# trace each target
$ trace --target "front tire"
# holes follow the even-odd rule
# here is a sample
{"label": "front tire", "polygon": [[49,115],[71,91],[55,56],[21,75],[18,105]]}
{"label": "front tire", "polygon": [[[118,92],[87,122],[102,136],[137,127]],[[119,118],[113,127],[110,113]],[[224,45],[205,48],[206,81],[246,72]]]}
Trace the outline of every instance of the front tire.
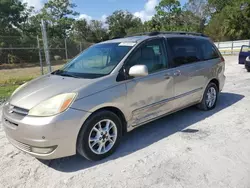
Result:
{"label": "front tire", "polygon": [[198,108],[202,110],[207,111],[214,109],[216,106],[217,101],[218,97],[219,90],[216,84],[212,82],[210,82],[207,87],[204,93],[203,98],[200,104],[198,104]]}
{"label": "front tire", "polygon": [[97,161],[105,158],[111,155],[115,151],[119,144],[122,136],[122,125],[121,121],[117,115],[112,112],[104,110],[106,111],[101,111],[94,114],[86,121],[82,127],[78,136],[77,143],[77,152],[82,156],[90,160]]}

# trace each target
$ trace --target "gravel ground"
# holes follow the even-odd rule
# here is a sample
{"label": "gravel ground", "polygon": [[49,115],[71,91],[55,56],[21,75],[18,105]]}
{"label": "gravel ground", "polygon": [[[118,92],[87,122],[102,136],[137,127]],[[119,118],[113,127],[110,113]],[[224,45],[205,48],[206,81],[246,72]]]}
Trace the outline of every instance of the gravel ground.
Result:
{"label": "gravel ground", "polygon": [[226,73],[227,79],[225,87],[219,98],[218,105],[214,110],[207,112],[200,111],[193,107],[184,110],[139,128],[126,135],[119,149],[114,155],[103,161],[99,162],[91,162],[76,156],[48,161],[40,161],[14,148],[7,140],[1,126],[0,127],[0,187],[6,188],[9,187],[56,187],[60,188],[69,187],[84,187],[88,188],[97,187],[104,187],[108,188],[115,187],[150,187],[154,188],[163,187],[188,187],[192,188],[197,187],[206,187],[245,188],[250,187],[250,148],[248,144],[250,143],[250,116],[246,115],[250,110],[250,75],[242,66],[237,64],[237,57],[226,57]]}

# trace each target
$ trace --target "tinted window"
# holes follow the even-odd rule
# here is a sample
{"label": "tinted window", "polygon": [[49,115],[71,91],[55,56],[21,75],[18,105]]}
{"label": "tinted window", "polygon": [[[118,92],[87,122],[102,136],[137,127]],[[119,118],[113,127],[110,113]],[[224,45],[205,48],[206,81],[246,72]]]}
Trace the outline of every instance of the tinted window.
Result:
{"label": "tinted window", "polygon": [[202,53],[198,42],[196,39],[188,38],[170,38],[169,37],[168,42],[170,49],[174,66],[180,66],[184,64],[187,64],[200,61],[204,58],[202,58]]}
{"label": "tinted window", "polygon": [[165,56],[163,44],[161,40],[153,40],[146,43],[136,50],[126,64],[126,68],[127,70],[131,67],[135,65],[146,65],[148,69],[149,73],[155,72],[165,68],[167,67],[166,56]]}
{"label": "tinted window", "polygon": [[206,60],[214,59],[219,58],[219,55],[215,47],[208,40],[203,40],[201,39],[199,40],[203,55],[203,59]]}

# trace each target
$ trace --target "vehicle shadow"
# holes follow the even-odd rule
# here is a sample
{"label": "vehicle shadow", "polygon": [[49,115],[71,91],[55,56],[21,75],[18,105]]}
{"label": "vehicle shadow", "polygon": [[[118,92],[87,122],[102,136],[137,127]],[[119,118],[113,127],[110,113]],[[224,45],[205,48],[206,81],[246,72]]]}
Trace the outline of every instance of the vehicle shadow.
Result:
{"label": "vehicle shadow", "polygon": [[142,149],[157,142],[162,139],[168,137],[168,136],[181,131],[185,133],[194,133],[200,131],[195,129],[190,129],[186,128],[193,124],[202,120],[236,103],[245,97],[242,95],[231,93],[221,93],[217,104],[216,108],[210,111],[200,111],[195,107],[191,107],[181,111],[175,113],[140,127],[127,134],[124,136],[121,144],[115,153],[111,156],[103,160],[99,161],[89,161],[83,158],[78,155],[48,161],[40,160],[44,164],[56,170],[64,172],[72,172],[85,169],[99,165],[108,161],[123,157],[130,154],[134,152]]}

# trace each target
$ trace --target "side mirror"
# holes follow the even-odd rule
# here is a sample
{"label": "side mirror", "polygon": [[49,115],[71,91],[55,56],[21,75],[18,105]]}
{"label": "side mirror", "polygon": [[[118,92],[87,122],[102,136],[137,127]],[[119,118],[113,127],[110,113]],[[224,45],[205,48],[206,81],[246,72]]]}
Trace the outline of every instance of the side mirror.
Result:
{"label": "side mirror", "polygon": [[250,62],[250,57],[249,55],[246,59],[247,62]]}
{"label": "side mirror", "polygon": [[129,70],[129,76],[137,77],[141,77],[149,75],[148,74],[148,70],[147,66],[143,65],[136,65],[132,66]]}

